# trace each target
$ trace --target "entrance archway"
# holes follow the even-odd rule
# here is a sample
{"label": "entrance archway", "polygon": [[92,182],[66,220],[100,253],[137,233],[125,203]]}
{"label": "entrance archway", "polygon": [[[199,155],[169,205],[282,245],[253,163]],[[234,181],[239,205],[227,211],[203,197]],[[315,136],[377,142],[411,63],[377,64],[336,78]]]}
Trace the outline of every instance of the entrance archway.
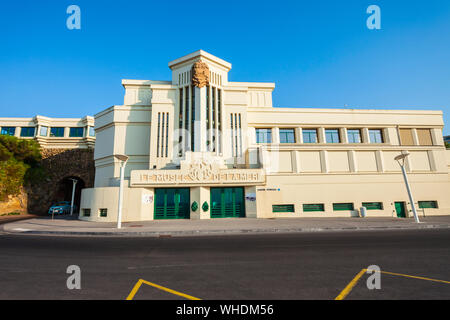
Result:
{"label": "entrance archway", "polygon": [[73,176],[69,176],[62,179],[58,182],[58,186],[53,198],[53,203],[61,201],[68,201],[70,202],[72,198],[73,180],[76,180],[77,182],[75,186],[74,205],[74,213],[79,212],[81,196],[81,190],[85,187],[85,183],[81,178]]}

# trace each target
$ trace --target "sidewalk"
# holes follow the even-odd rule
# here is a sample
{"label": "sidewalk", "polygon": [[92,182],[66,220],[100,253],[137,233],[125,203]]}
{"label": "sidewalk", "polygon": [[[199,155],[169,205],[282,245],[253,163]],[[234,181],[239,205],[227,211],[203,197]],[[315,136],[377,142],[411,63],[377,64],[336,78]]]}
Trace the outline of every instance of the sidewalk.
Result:
{"label": "sidewalk", "polygon": [[89,222],[77,220],[76,216],[66,216],[58,217],[53,220],[49,217],[43,217],[8,223],[0,226],[0,231],[17,234],[37,234],[60,235],[91,236],[151,236],[155,237],[164,236],[212,235],[231,234],[312,232],[331,231],[385,230],[424,229],[450,228],[450,215],[448,216],[439,216],[421,217],[421,224],[416,224],[413,218],[402,219],[385,217],[375,218],[286,218],[269,219],[237,218],[198,220],[165,220],[130,222],[122,223],[122,229],[116,229],[116,223]]}

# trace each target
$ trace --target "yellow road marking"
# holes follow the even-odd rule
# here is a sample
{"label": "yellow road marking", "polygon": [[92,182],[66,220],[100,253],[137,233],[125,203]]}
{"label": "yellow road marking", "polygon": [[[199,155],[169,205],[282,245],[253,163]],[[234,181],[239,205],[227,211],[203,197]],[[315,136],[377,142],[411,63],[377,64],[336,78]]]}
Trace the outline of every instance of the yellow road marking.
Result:
{"label": "yellow road marking", "polygon": [[352,280],[341,292],[335,299],[336,300],[343,300],[350,292],[362,276],[367,270],[368,269],[362,269]]}
{"label": "yellow road marking", "polygon": [[164,287],[154,283],[152,283],[142,279],[139,279],[126,299],[127,300],[132,300],[142,284],[145,284],[170,293],[176,295],[183,297],[190,300],[202,300],[200,299],[183,293]]}
{"label": "yellow road marking", "polygon": [[429,278],[417,276],[408,275],[404,274],[389,272],[385,271],[381,271],[370,269],[362,269],[352,280],[341,292],[335,299],[336,300],[343,300],[351,291],[365,272],[369,271],[373,271],[391,275],[404,277],[430,281],[443,283],[450,284],[450,281]]}

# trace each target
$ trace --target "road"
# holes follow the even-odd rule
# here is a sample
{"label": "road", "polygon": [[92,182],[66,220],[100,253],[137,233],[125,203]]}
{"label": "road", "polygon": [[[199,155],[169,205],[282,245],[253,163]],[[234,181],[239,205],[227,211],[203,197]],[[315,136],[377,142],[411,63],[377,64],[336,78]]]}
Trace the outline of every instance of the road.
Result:
{"label": "road", "polygon": [[[366,284],[369,274],[364,274],[348,293],[344,299],[450,299],[450,283],[407,277],[403,275],[418,276],[438,280],[450,281],[450,230],[419,230],[312,233],[157,238],[91,237],[62,237],[0,234],[0,299],[127,299],[139,279],[200,299],[237,299],[241,300],[280,299],[335,299],[362,269],[376,264],[384,271],[401,275],[381,274],[381,290],[368,290]],[[133,299],[185,299],[180,296],[143,283],[133,294]],[[66,272],[68,265],[78,265],[81,271],[81,289],[68,290],[66,283],[69,276]]]}

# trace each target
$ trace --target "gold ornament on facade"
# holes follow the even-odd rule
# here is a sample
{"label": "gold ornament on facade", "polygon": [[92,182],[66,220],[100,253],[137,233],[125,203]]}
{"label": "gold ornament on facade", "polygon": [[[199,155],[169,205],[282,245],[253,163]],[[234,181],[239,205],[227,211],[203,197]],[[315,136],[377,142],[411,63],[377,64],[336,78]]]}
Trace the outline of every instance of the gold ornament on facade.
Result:
{"label": "gold ornament on facade", "polygon": [[204,62],[202,61],[198,61],[193,64],[192,71],[192,83],[197,87],[201,88],[209,84],[209,76],[210,74],[208,65]]}

